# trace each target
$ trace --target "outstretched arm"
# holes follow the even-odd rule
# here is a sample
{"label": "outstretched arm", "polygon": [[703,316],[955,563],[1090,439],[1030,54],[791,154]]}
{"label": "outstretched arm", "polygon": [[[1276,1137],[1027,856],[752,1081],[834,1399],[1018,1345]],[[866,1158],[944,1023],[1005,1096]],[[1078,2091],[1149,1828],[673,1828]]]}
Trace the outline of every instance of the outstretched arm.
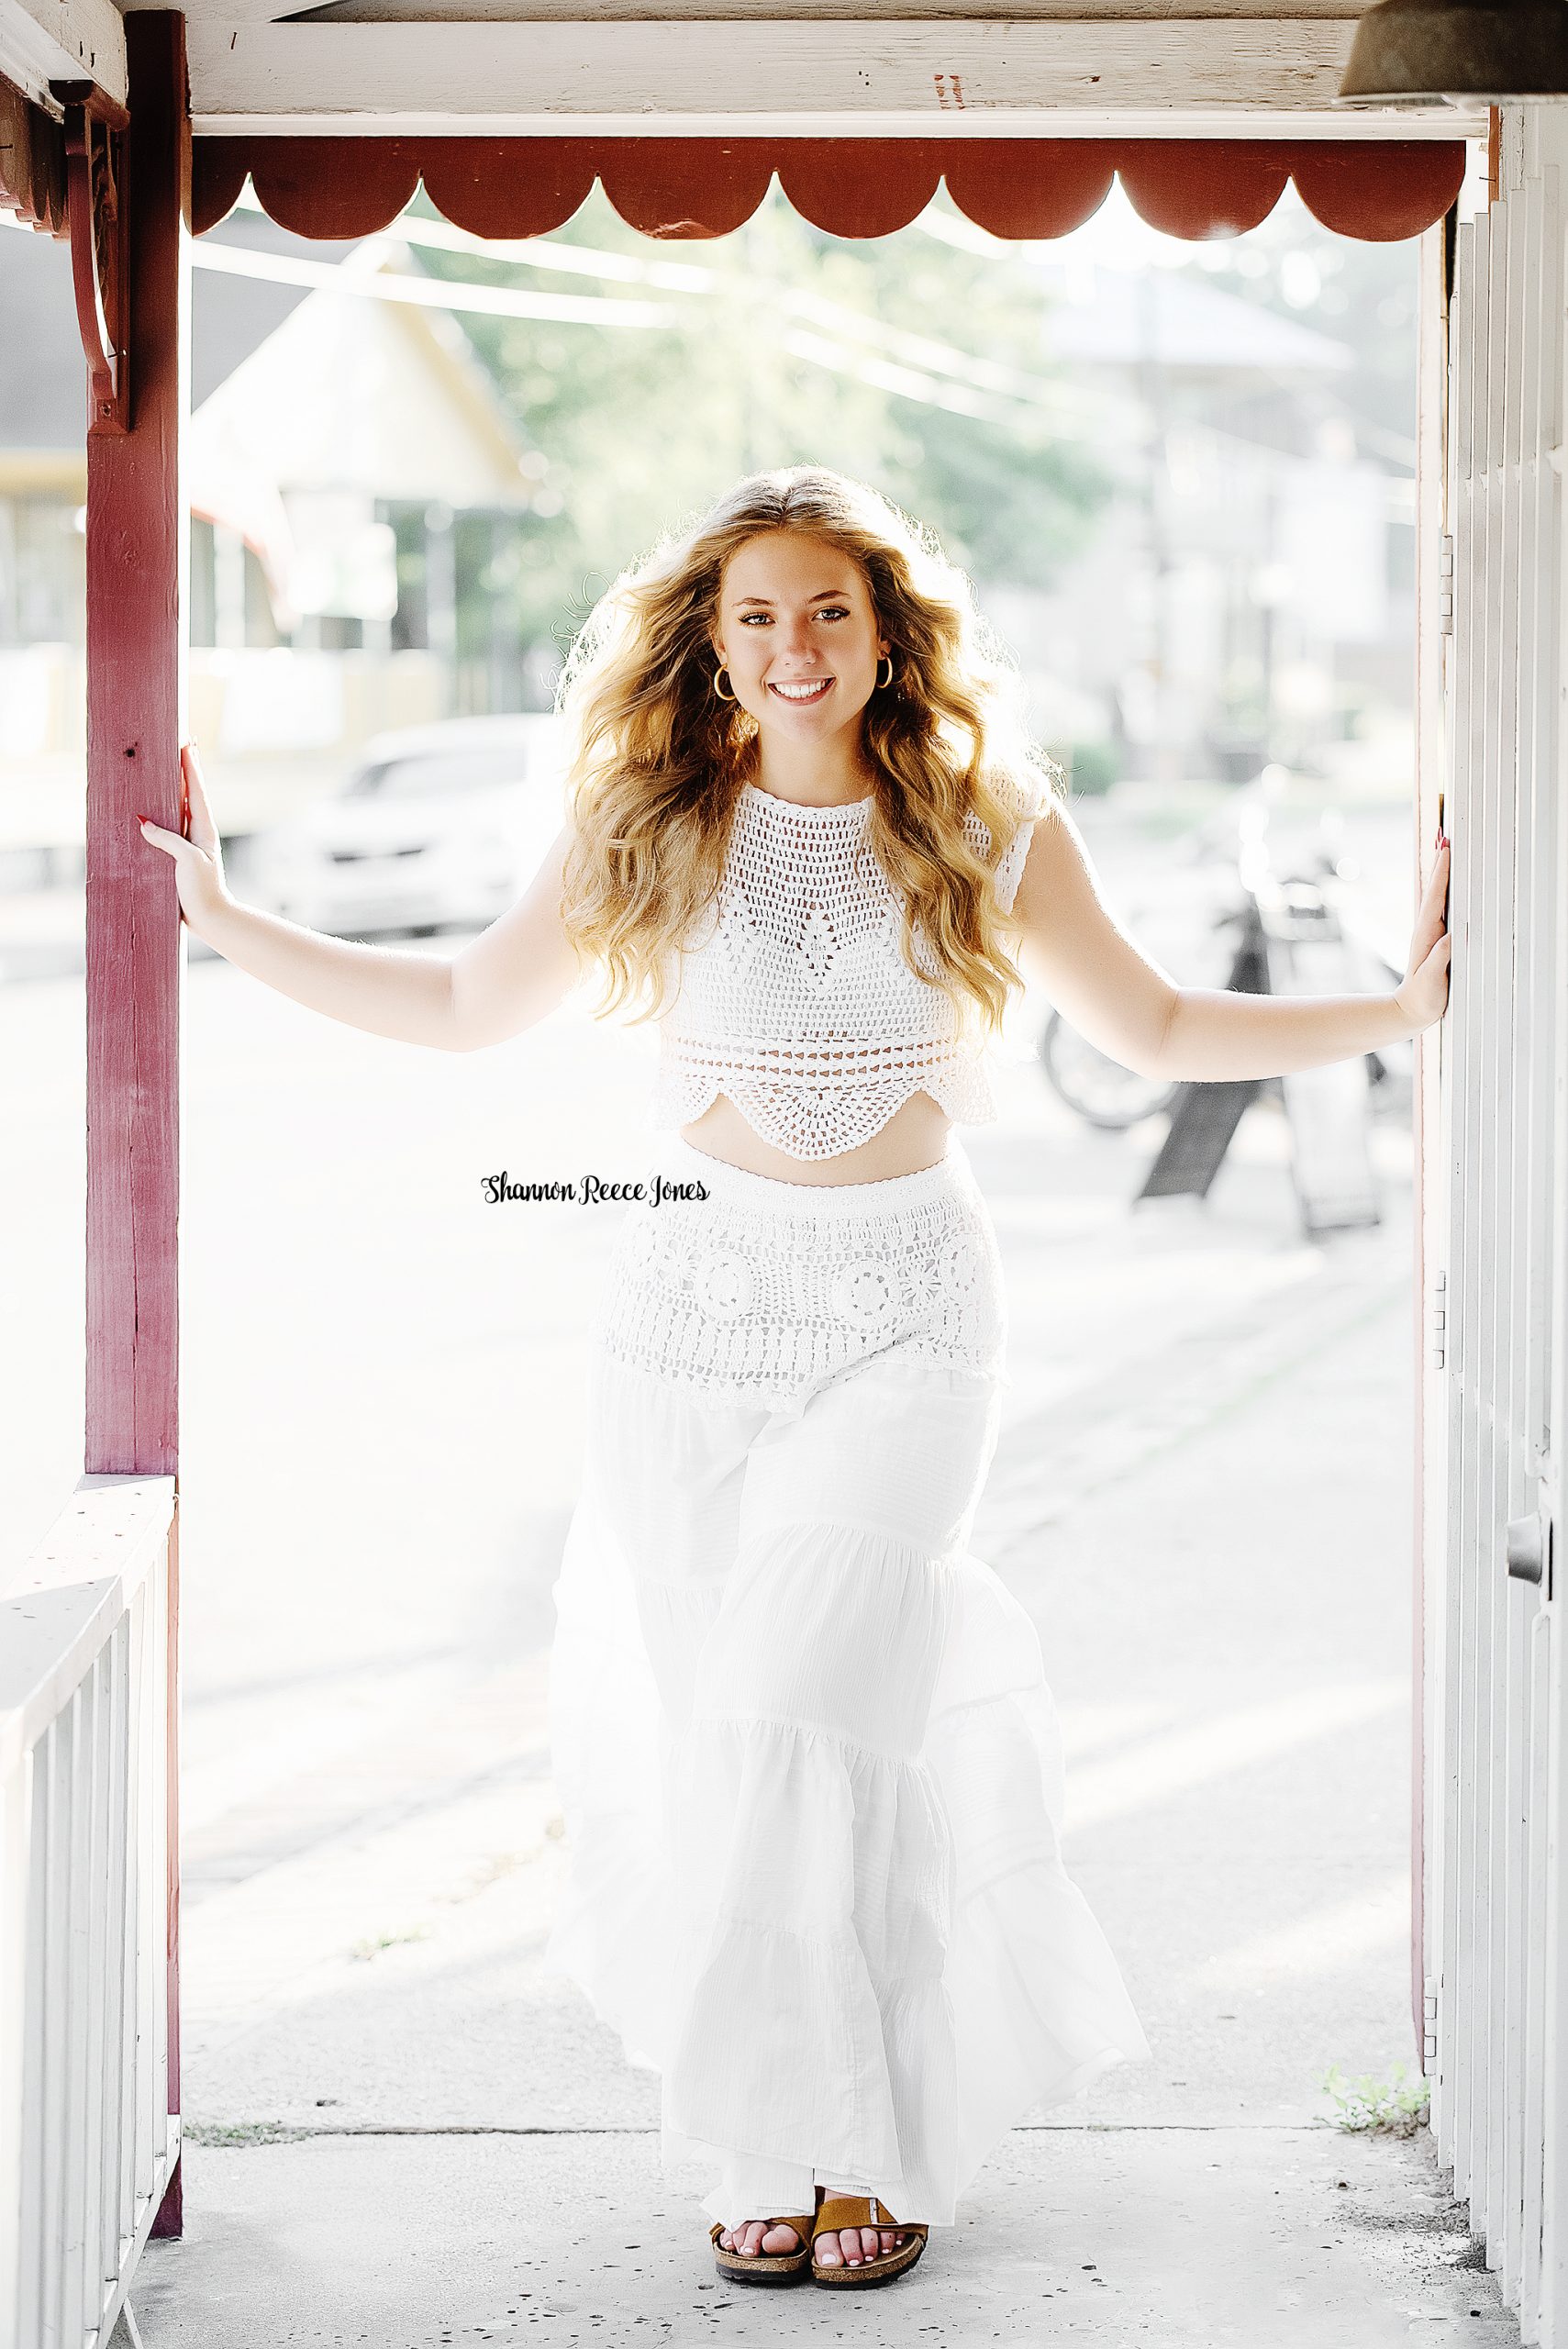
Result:
{"label": "outstretched arm", "polygon": [[559,835],[523,896],[483,933],[450,959],[337,938],[294,923],[231,896],[223,875],[220,842],[195,754],[188,745],[181,757],[190,811],[181,832],[142,820],[142,837],[173,859],[183,916],[195,933],[230,962],[296,1002],[369,1033],[460,1052],[506,1039],[538,1021],[560,1003],[578,976],[576,959],[561,925],[561,887],[567,833]]}
{"label": "outstretched arm", "polygon": [[1062,1015],[1098,1049],[1139,1074],[1184,1082],[1262,1078],[1351,1058],[1416,1035],[1441,1016],[1447,1001],[1449,942],[1443,916],[1450,862],[1446,842],[1434,864],[1416,923],[1407,974],[1394,993],[1281,996],[1179,986],[1122,930],[1102,900],[1083,837],[1066,809],[1054,805],[1036,825],[1013,909],[1029,963]]}

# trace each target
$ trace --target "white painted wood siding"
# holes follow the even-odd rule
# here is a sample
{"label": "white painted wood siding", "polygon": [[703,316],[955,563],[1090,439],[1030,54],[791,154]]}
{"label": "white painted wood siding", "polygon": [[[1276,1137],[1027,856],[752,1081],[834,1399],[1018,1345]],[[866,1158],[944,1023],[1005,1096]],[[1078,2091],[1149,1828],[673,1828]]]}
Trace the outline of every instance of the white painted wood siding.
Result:
{"label": "white painted wood siding", "polygon": [[1436,2142],[1528,2343],[1568,2344],[1568,2305],[1543,2286],[1543,2240],[1551,2236],[1546,2154],[1550,2080],[1562,2066],[1563,2007],[1549,1991],[1547,1955],[1564,1877],[1553,1860],[1552,1728],[1562,1700],[1556,1594],[1508,1572],[1508,1529],[1553,1513],[1551,1453],[1562,1245],[1564,907],[1560,765],[1562,497],[1563,190],[1568,181],[1568,107],[1504,108],[1497,200],[1458,228],[1449,325],[1448,526],[1451,537],[1452,619],[1447,662],[1447,828],[1453,841],[1451,1007],[1444,1036],[1440,1123],[1447,1190],[1426,1264],[1434,1356],[1440,1354],[1442,1474],[1428,1480],[1426,1948]]}

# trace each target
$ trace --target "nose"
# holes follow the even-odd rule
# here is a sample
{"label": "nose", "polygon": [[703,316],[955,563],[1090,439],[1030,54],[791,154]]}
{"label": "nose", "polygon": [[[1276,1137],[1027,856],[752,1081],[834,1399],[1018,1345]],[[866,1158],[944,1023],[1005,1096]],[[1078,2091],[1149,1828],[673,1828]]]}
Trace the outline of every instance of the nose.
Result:
{"label": "nose", "polygon": [[810,671],[819,665],[819,651],[812,638],[808,623],[803,620],[786,625],[775,657],[781,665]]}

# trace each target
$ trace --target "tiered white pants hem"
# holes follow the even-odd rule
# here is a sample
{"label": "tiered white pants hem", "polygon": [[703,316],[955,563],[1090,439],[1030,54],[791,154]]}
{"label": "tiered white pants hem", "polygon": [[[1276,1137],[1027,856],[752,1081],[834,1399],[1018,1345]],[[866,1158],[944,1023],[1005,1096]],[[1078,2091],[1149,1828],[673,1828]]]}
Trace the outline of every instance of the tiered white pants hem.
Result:
{"label": "tiered white pants hem", "polygon": [[[591,1390],[585,1486],[562,1562],[550,1685],[551,1741],[571,1868],[544,1965],[579,1982],[633,2061],[661,2073],[663,2169],[722,2223],[811,2210],[816,2183],[877,2194],[901,2220],[941,2225],[1000,2134],[1032,2108],[1077,2095],[1109,2065],[1150,2053],[1110,1949],[1060,1857],[1061,1742],[1034,1622],[967,1542],[996,1432],[1002,1317],[994,1235],[962,1156],[896,1182],[820,1188],[765,1183],[673,1141],[660,1159],[667,1180],[704,1179],[710,1198],[634,1208],[621,1237]],[[673,1360],[650,1361],[647,1335],[675,1330]]]}

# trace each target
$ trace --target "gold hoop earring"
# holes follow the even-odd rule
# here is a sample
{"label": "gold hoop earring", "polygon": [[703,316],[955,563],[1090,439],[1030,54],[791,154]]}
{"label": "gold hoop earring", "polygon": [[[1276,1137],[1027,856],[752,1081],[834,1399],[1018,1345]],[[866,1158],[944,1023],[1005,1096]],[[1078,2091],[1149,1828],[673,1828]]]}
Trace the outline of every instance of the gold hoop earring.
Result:
{"label": "gold hoop earring", "polygon": [[877,685],[880,689],[886,689],[892,686],[894,673],[891,653],[884,655],[879,662],[879,671],[884,662],[887,672],[885,678],[878,674]]}
{"label": "gold hoop earring", "polygon": [[714,674],[713,686],[717,696],[723,702],[732,703],[739,699],[734,691],[724,691],[717,681],[728,674],[727,665],[721,665]]}

